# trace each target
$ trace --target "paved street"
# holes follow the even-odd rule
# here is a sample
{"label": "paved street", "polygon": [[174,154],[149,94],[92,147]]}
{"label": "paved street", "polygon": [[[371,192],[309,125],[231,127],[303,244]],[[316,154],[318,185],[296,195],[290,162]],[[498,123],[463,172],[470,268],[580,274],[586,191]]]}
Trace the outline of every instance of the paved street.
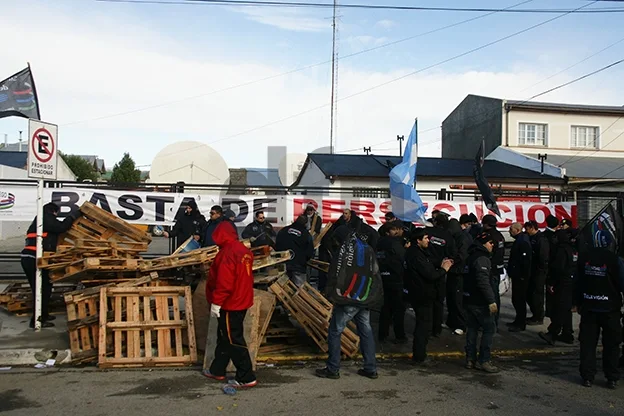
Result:
{"label": "paved street", "polygon": [[498,360],[503,372],[493,375],[464,369],[460,360],[442,361],[427,369],[417,369],[402,361],[382,364],[379,371],[380,378],[374,381],[356,375],[357,365],[343,367],[341,380],[322,380],[313,375],[314,365],[286,368],[264,368],[258,372],[260,383],[256,388],[229,397],[220,391],[221,383],[206,379],[194,370],[111,371],[85,370],[55,370],[13,369],[0,375],[0,412],[7,415],[53,415],[88,414],[92,416],[115,415],[170,415],[174,414],[241,415],[357,415],[475,415],[490,414],[531,416],[558,414],[581,415],[622,415],[624,411],[624,386],[615,391],[605,389],[602,376],[598,376],[595,387],[588,389],[579,385],[576,356],[536,357],[523,356]]}

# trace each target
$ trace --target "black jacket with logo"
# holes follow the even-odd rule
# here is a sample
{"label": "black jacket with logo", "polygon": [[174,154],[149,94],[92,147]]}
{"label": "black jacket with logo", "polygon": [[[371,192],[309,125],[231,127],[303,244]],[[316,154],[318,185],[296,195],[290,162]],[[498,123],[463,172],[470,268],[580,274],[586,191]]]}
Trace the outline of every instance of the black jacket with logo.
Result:
{"label": "black jacket with logo", "polygon": [[571,286],[573,282],[573,277],[575,273],[574,248],[569,239],[569,233],[564,230],[559,230],[555,232],[556,244],[552,245],[551,250],[554,246],[554,254],[551,258],[550,271],[547,283],[549,285],[558,287],[561,286]]}
{"label": "black jacket with logo", "polygon": [[256,247],[265,245],[274,246],[276,234],[272,225],[266,220],[262,223],[255,221],[246,226],[241,235],[243,239],[256,238],[251,244],[252,247]]}
{"label": "black jacket with logo", "polygon": [[511,249],[510,256],[508,262],[508,274],[511,279],[528,280],[531,276],[532,248],[529,236],[523,232],[515,236],[515,240]]}
{"label": "black jacket with logo", "polygon": [[491,277],[495,280],[499,280],[504,268],[505,240],[503,235],[495,228],[491,228],[489,231],[494,241],[494,245],[493,250],[491,256]]}
{"label": "black jacket with logo", "polygon": [[549,261],[550,251],[548,242],[542,233],[539,230],[536,234],[530,237],[532,248],[532,253],[531,272],[532,278],[539,278],[545,281],[549,268]]}
{"label": "black jacket with logo", "polygon": [[464,276],[464,304],[467,304],[481,307],[485,307],[495,302],[494,292],[490,283],[491,275],[491,263],[490,258],[491,254],[482,244],[474,243],[469,250],[469,256],[467,262],[467,272]]}
{"label": "black jacket with logo", "polygon": [[404,277],[405,271],[404,267],[405,261],[405,251],[402,238],[396,237],[385,236],[380,238],[377,248],[377,258],[382,278],[384,285],[402,288],[404,287]]}
{"label": "black jacket with logo", "polygon": [[202,233],[206,226],[206,221],[204,216],[195,211],[190,215],[181,215],[177,218],[174,226],[169,233],[169,238],[177,238],[177,246],[179,246],[185,242],[188,238],[194,235],[199,235],[200,239],[203,238]]}
{"label": "black jacket with logo", "polygon": [[433,260],[429,251],[421,249],[417,244],[413,243],[407,251],[405,256],[406,260],[405,289],[406,287],[410,300],[417,303],[424,304],[432,303],[436,298],[436,282],[444,278],[446,274],[445,270],[436,265]]}
{"label": "black jacket with logo", "polygon": [[444,258],[455,259],[457,255],[457,251],[454,238],[448,230],[438,227],[433,227],[426,230],[430,240],[428,249],[432,262],[436,267],[440,267]]}
{"label": "black jacket with logo", "polygon": [[624,262],[615,253],[603,248],[592,248],[580,257],[578,263],[578,274],[575,301],[575,305],[583,311],[602,312],[612,312],[619,311],[622,307],[622,294],[624,291]]}
{"label": "black jacket with logo", "polygon": [[304,225],[295,223],[283,228],[277,233],[275,250],[280,251],[292,250],[294,254],[293,258],[287,262],[287,269],[290,270],[303,272],[307,270],[307,261],[314,256],[314,247],[313,240],[311,236]]}

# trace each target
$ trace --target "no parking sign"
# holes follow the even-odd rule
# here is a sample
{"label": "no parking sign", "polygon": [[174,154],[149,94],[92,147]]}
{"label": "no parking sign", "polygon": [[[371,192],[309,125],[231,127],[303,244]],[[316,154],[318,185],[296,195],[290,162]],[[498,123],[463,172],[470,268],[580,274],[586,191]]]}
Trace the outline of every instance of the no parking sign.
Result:
{"label": "no parking sign", "polygon": [[29,119],[29,126],[28,167],[28,175],[30,178],[47,179],[57,179],[58,140],[57,134],[58,132],[58,126],[53,124],[42,122],[37,120]]}

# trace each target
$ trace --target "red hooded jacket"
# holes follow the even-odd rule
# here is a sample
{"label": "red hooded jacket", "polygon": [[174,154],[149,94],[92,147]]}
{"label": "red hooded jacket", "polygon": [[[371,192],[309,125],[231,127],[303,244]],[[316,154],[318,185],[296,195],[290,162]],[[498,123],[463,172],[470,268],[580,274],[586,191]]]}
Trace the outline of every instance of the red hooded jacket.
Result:
{"label": "red hooded jacket", "polygon": [[209,273],[206,288],[206,298],[210,304],[220,305],[225,311],[239,311],[249,309],[253,304],[253,285],[254,281],[252,272],[253,262],[253,253],[238,240],[238,235],[230,224],[223,222],[216,227],[212,237],[220,249],[212,264]]}

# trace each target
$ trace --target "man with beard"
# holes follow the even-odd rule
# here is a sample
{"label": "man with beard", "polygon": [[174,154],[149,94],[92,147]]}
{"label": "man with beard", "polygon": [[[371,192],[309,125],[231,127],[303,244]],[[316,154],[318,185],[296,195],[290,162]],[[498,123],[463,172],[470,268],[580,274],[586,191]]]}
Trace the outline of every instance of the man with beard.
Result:
{"label": "man with beard", "polygon": [[550,274],[547,280],[547,291],[552,296],[551,315],[551,322],[547,332],[540,332],[538,336],[551,345],[555,345],[555,340],[560,340],[565,343],[572,344],[574,340],[573,336],[572,309],[574,286],[574,250],[569,239],[569,234],[566,230],[560,229],[555,232],[555,236],[556,244],[554,245],[555,251],[550,268]]}
{"label": "man with beard", "polygon": [[167,238],[176,238],[176,247],[178,247],[187,241],[189,237],[193,236],[196,241],[200,241],[202,231],[206,225],[205,217],[201,214],[195,201],[196,200],[190,199],[186,205],[184,211],[184,215],[178,216],[178,217],[174,226],[170,232],[164,231],[163,236]]}
{"label": "man with beard", "polygon": [[415,231],[411,239],[411,245],[406,254],[406,268],[405,283],[410,301],[415,312],[415,324],[413,346],[413,355],[412,359],[415,364],[423,364],[428,363],[426,350],[433,323],[434,303],[437,299],[436,282],[445,278],[447,271],[452,267],[452,260],[446,258],[438,264],[433,258],[429,250],[430,242],[426,229],[420,228]]}
{"label": "man with beard", "polygon": [[509,233],[515,240],[511,249],[508,265],[508,272],[512,285],[512,303],[515,310],[516,316],[513,322],[507,324],[510,332],[520,332],[526,330],[526,320],[527,298],[529,283],[531,276],[532,248],[529,236],[523,232],[523,225],[520,223],[514,223],[510,226]]}
{"label": "man with beard", "polygon": [[383,283],[384,299],[384,304],[381,311],[379,323],[379,341],[384,342],[388,336],[391,322],[392,322],[395,336],[395,343],[402,344],[407,342],[404,326],[404,320],[405,310],[403,300],[405,250],[402,237],[403,229],[397,220],[389,223],[387,230],[388,234],[381,237],[378,244],[377,257]]}
{"label": "man with beard", "polygon": [[274,247],[275,245],[275,238],[276,234],[272,225],[266,219],[263,211],[256,211],[254,222],[246,226],[242,233],[242,239],[251,239],[251,247],[257,247],[267,245]]}

